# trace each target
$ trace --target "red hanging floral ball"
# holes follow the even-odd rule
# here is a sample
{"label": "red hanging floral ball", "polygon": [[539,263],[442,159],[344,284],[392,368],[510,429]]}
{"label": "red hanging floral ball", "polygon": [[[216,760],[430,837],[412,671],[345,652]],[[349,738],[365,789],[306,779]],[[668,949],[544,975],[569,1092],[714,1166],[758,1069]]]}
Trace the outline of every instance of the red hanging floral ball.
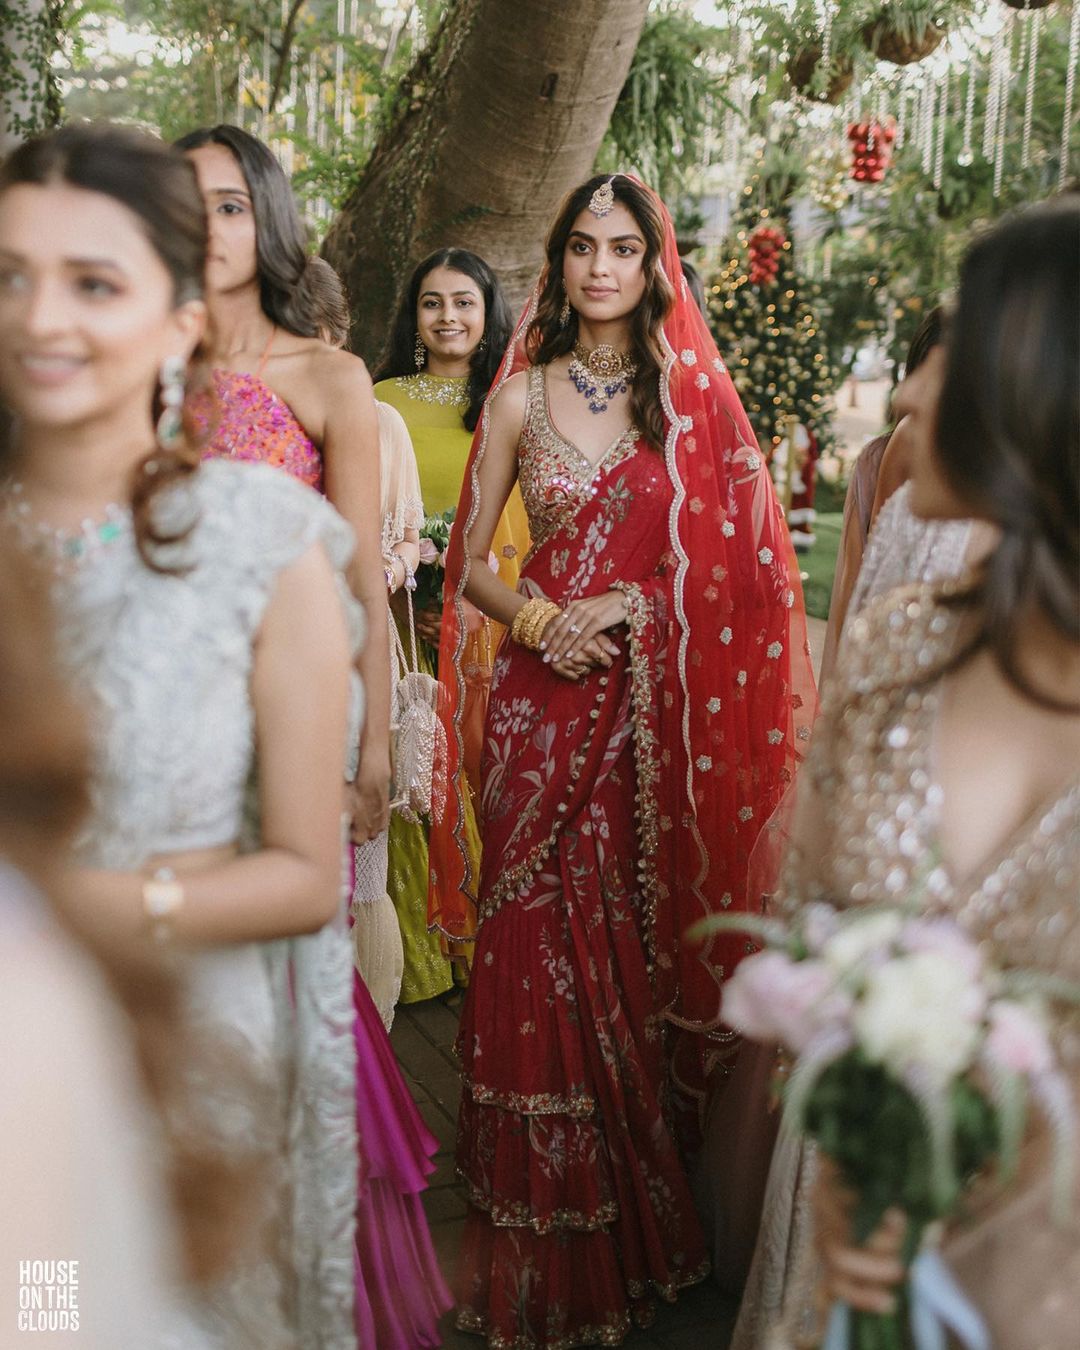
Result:
{"label": "red hanging floral ball", "polygon": [[892,148],[896,135],[895,124],[890,121],[884,123],[875,120],[849,123],[847,134],[852,146],[853,155],[851,177],[858,182],[881,182],[892,156]]}
{"label": "red hanging floral ball", "polygon": [[778,228],[767,226],[760,226],[751,236],[748,243],[750,264],[749,279],[752,285],[770,285],[775,279],[779,269],[779,255],[786,241],[784,233]]}

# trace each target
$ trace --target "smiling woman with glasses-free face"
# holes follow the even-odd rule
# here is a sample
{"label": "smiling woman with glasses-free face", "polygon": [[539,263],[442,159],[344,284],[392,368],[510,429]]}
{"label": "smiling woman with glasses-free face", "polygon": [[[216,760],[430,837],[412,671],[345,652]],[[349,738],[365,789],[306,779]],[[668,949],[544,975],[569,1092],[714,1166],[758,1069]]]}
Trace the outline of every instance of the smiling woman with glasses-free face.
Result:
{"label": "smiling woman with glasses-free face", "polygon": [[161,364],[168,356],[187,356],[200,336],[205,314],[200,300],[176,305],[173,280],[133,213],[111,197],[61,182],[16,184],[0,195],[0,392],[27,431],[66,430],[116,421],[115,435],[135,441],[136,454],[145,454],[152,442],[151,406]]}

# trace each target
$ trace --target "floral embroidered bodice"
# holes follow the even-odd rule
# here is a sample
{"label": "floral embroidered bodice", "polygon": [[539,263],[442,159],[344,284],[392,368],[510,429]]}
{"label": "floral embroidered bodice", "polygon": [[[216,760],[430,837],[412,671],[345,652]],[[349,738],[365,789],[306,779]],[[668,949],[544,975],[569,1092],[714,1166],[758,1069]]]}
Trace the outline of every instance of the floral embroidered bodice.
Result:
{"label": "floral embroidered bodice", "polygon": [[561,527],[568,515],[599,493],[601,481],[638,451],[640,433],[632,426],[624,429],[596,463],[592,463],[581,450],[561,434],[551,421],[546,390],[547,366],[530,366],[527,372],[527,400],[519,448],[519,482],[528,517],[534,548],[542,545]]}
{"label": "floral embroidered bodice", "polygon": [[215,368],[213,378],[217,403],[217,421],[205,455],[266,464],[285,469],[292,476],[321,492],[323,488],[323,463],[321,454],[287,404],[255,374]]}
{"label": "floral embroidered bodice", "polygon": [[[159,508],[170,527],[196,522],[186,541],[160,549],[161,560],[189,568],[167,575],[150,570],[138,556],[129,516],[118,537],[55,582],[59,646],[76,688],[89,701],[96,757],[91,814],[78,841],[83,860],[92,865],[133,869],[152,854],[229,844],[240,839],[247,787],[254,767],[254,718],[250,688],[255,638],[278,572],[320,540],[336,568],[343,568],[352,550],[352,531],[320,497],[268,467],[206,462],[192,478],[171,490]],[[358,638],[361,616],[355,602],[345,601]]]}

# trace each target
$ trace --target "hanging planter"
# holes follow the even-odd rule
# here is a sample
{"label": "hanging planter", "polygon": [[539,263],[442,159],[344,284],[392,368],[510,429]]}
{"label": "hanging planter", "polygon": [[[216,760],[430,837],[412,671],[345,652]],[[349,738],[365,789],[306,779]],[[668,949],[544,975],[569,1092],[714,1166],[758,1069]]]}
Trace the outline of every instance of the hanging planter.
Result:
{"label": "hanging planter", "polygon": [[867,0],[861,9],[859,33],[863,43],[877,58],[899,65],[904,65],[924,59],[940,45],[950,30],[968,20],[976,10],[976,0]]}
{"label": "hanging planter", "polygon": [[817,101],[832,104],[838,103],[853,81],[854,71],[852,59],[845,54],[834,54],[826,78],[817,77],[823,53],[821,46],[809,44],[798,49],[788,60],[785,67],[791,85],[799,94]]}
{"label": "hanging planter", "polygon": [[879,61],[891,61],[896,66],[909,66],[915,61],[921,61],[939,48],[945,37],[945,29],[934,23],[927,23],[925,28],[897,24],[886,6],[880,16],[863,28],[863,41]]}

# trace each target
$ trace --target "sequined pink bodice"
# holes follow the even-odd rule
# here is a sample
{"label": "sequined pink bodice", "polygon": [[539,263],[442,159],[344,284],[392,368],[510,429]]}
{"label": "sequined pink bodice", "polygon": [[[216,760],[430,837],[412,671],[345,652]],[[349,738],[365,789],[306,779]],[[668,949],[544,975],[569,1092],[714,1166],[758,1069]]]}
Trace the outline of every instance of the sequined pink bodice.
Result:
{"label": "sequined pink bodice", "polygon": [[219,404],[217,425],[205,456],[271,464],[284,469],[294,477],[321,492],[323,488],[323,467],[321,454],[286,403],[273,392],[257,375],[216,368],[213,375],[216,396]]}

